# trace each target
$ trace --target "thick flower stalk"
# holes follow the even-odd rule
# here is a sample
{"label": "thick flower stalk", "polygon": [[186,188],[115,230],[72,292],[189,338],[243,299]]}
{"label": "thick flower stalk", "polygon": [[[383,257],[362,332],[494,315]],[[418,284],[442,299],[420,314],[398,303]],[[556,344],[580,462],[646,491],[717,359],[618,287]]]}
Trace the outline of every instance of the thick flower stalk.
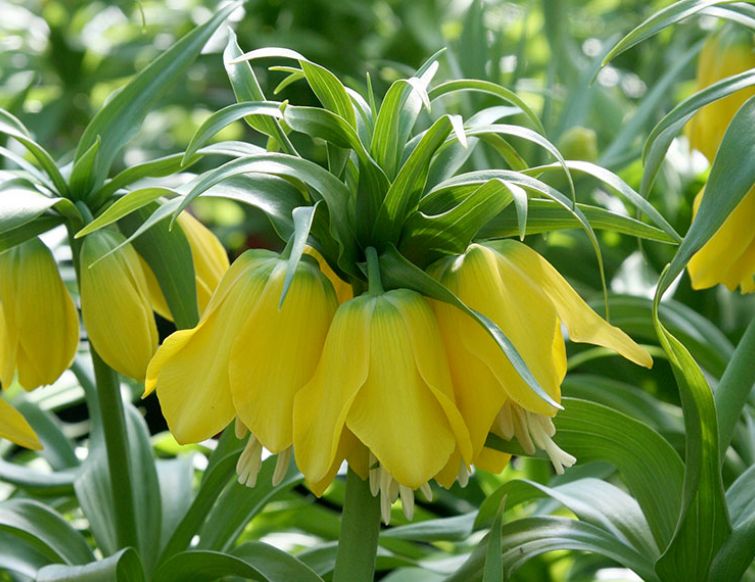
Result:
{"label": "thick flower stalk", "polygon": [[[200,314],[204,311],[209,302],[223,275],[227,271],[229,264],[227,253],[218,239],[208,228],[187,212],[184,212],[177,217],[177,222],[189,243],[195,275],[195,280],[198,310]],[[141,263],[148,284],[150,301],[154,310],[165,319],[174,320],[169,307],[157,280],[152,270],[142,258]]]}
{"label": "thick flower stalk", "polygon": [[358,455],[361,448],[369,450],[369,475],[374,494],[380,491],[383,519],[389,521],[391,503],[400,495],[406,513],[411,516],[415,489],[427,489],[428,482],[447,466],[457,450],[461,454],[453,469],[455,475],[460,463],[470,464],[472,451],[468,431],[454,401],[454,391],[436,319],[428,301],[418,293],[403,288],[384,293],[366,294],[346,302],[339,307],[327,336],[321,359],[311,380],[297,396],[294,412],[294,440],[297,465],[316,491],[324,489],[346,457]]}
{"label": "thick flower stalk", "polygon": [[0,254],[0,381],[4,387],[10,386],[16,376],[20,385],[28,390],[55,382],[71,363],[75,355],[79,338],[79,327],[78,316],[72,300],[61,278],[51,251],[38,238],[34,238]]}
{"label": "thick flower stalk", "polygon": [[180,443],[198,442],[212,437],[237,417],[237,435],[242,436],[249,431],[251,435],[237,467],[240,481],[250,486],[255,484],[261,461],[262,446],[279,455],[274,481],[279,481],[288,469],[292,439],[292,408],[295,394],[308,380],[317,363],[327,330],[337,306],[337,300],[331,284],[320,272],[315,262],[305,258],[298,263],[285,299],[280,301],[289,261],[270,251],[250,249],[240,256],[225,274],[196,327],[176,332],[167,338],[150,363],[145,384],[147,394],[156,389],[161,406],[171,431]]}
{"label": "thick flower stalk", "polygon": [[120,373],[136,379],[144,379],[149,361],[157,348],[158,335],[150,301],[148,285],[137,253],[130,244],[123,245],[124,238],[116,229],[104,229],[88,235],[82,243],[80,261],[81,266],[80,281],[81,305],[83,320],[92,344],[105,363]]}
{"label": "thick flower stalk", "polygon": [[[471,245],[464,255],[441,260],[432,267],[431,272],[470,307],[491,319],[510,339],[541,386],[554,402],[560,402],[560,386],[566,374],[566,355],[561,326],[565,326],[572,341],[590,343],[610,348],[635,363],[647,367],[653,365],[650,355],[623,332],[607,323],[586,304],[559,273],[540,255],[522,243],[510,240]],[[576,461],[553,442],[555,428],[551,420],[558,410],[532,391],[488,334],[467,315],[451,305],[435,301],[434,306],[448,357],[458,407],[470,432],[475,465],[500,472],[509,456],[484,448],[489,430],[505,439],[516,438],[526,453],[534,454],[537,449],[545,451],[558,474]]]}
{"label": "thick flower stalk", "polygon": [[[755,185],[745,196],[714,235],[692,258],[687,266],[693,289],[703,289],[722,284],[732,291],[739,287],[743,293],[750,293],[755,291],[755,202]],[[703,47],[698,64],[697,90],[701,90],[710,85],[730,76],[755,68],[755,50],[750,32],[726,27],[710,37]],[[700,150],[712,163],[731,120],[740,107],[755,94],[755,87],[749,87],[738,91],[705,107],[697,113],[685,129],[692,148]],[[693,206],[694,217],[705,193],[703,188],[695,198]]]}

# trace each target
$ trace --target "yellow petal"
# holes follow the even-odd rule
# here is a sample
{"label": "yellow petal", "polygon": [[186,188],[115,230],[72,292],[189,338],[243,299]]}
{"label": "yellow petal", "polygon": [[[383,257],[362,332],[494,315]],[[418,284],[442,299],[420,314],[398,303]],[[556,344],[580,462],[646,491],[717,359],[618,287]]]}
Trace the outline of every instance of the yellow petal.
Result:
{"label": "yellow petal", "polygon": [[560,318],[566,326],[572,341],[590,343],[612,349],[634,363],[646,367],[652,367],[652,359],[647,351],[636,343],[622,331],[604,320],[587,305],[555,268],[537,253],[525,245],[515,241],[508,240],[489,243],[503,258],[506,264],[513,269],[519,269],[523,276],[529,277],[533,284],[538,285],[550,299]]}
{"label": "yellow petal", "polygon": [[[482,313],[495,322],[515,347],[543,389],[556,401],[560,401],[560,386],[566,371],[565,349],[557,314],[548,296],[531,280],[502,262],[500,254],[482,245],[471,245],[465,255],[456,259],[440,279],[470,307]],[[438,304],[437,309],[448,352],[455,354],[452,364],[462,387],[458,392],[478,391],[471,381],[486,382],[482,391],[486,400],[484,411],[482,403],[469,402],[467,416],[486,421],[477,429],[475,450],[479,451],[484,439],[481,430],[488,430],[506,397],[510,398],[529,410],[547,415],[555,415],[556,409],[541,399],[521,377],[495,342],[478,323],[455,308]],[[467,375],[467,370],[475,371]]]}
{"label": "yellow petal", "polygon": [[153,310],[166,320],[173,321],[173,318],[166,300],[158,281],[153,271],[146,261],[139,254],[139,261],[147,284],[148,296]]}
{"label": "yellow petal", "polygon": [[42,445],[39,440],[34,431],[23,416],[11,405],[0,397],[0,438],[5,438],[23,447],[38,450],[42,449]]}
{"label": "yellow petal", "polygon": [[266,251],[247,251],[227,273],[196,328],[176,332],[167,338],[150,363],[145,384],[147,394],[156,388],[163,413],[176,440],[181,443],[196,442],[209,438],[224,428],[236,415],[232,400],[229,373],[229,357],[238,339],[240,329],[266,285],[267,278],[276,261],[273,254]]}
{"label": "yellow petal", "polygon": [[294,395],[310,380],[319,360],[329,325],[337,306],[337,300],[330,284],[314,265],[304,261],[300,262],[282,307],[279,303],[286,271],[286,261],[277,261],[266,285],[242,325],[231,351],[229,370],[233,402],[238,416],[264,446],[276,454],[292,445],[292,420]]}
{"label": "yellow petal", "polygon": [[4,342],[8,343],[3,349],[1,378],[6,386],[13,378],[13,369],[17,370],[19,383],[26,389],[53,383],[68,367],[74,358],[78,346],[79,332],[78,317],[73,302],[62,281],[52,253],[40,240],[34,238],[0,255],[0,299],[3,309]]}
{"label": "yellow petal", "polygon": [[190,246],[195,273],[197,292],[197,298],[200,314],[204,311],[213,292],[229,267],[229,263],[227,254],[221,243],[213,233],[186,211],[178,216],[177,221],[186,236]]}
{"label": "yellow petal", "polygon": [[485,447],[475,460],[475,466],[483,470],[496,474],[501,473],[511,459],[511,455],[503,452]]}
{"label": "yellow petal", "polygon": [[294,450],[298,467],[310,483],[321,482],[333,469],[334,463],[341,464],[337,454],[345,425],[347,414],[355,396],[367,379],[370,359],[370,319],[376,300],[368,296],[360,296],[339,306],[329,329],[318,366],[311,380],[296,395],[294,405],[294,421],[293,430]]}
{"label": "yellow petal", "polygon": [[[755,216],[755,187],[753,187],[729,215],[719,229],[698,252],[694,254],[688,265],[688,269],[693,289],[705,289],[722,283],[732,291],[741,285],[743,292],[751,292],[753,287],[753,276],[755,276]],[[696,214],[703,196],[703,190],[696,197],[692,211]]]}
{"label": "yellow petal", "polygon": [[[348,413],[347,426],[373,453],[384,468],[401,484],[413,488],[418,488],[433,477],[446,463],[456,447],[458,437],[453,428],[465,432],[459,415],[449,400],[452,390],[437,332],[433,335],[428,333],[426,320],[432,322],[433,316],[428,304],[419,294],[405,290],[395,290],[377,298],[370,322],[370,367],[368,379],[357,395]],[[418,351],[428,349],[440,356],[431,375],[438,386],[429,386],[418,369],[417,363]],[[463,433],[461,445],[469,451],[468,436]]]}
{"label": "yellow petal", "polygon": [[337,296],[339,304],[353,298],[353,290],[350,284],[343,280],[337,275],[319,252],[308,244],[305,248],[304,253],[313,257],[317,260],[320,269],[332,284]]}
{"label": "yellow petal", "polygon": [[81,299],[83,320],[93,346],[108,365],[120,373],[140,380],[144,378],[147,365],[157,346],[158,336],[153,314],[146,280],[136,252],[131,245],[126,245],[110,255],[104,256],[125,240],[116,230],[100,230],[86,237],[81,248]]}

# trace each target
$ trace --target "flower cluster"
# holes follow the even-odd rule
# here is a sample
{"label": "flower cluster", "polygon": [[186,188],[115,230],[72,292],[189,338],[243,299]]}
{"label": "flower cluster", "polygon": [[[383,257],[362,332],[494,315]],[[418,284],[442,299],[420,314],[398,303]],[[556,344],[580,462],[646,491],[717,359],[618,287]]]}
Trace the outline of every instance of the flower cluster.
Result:
{"label": "flower cluster", "polygon": [[[457,308],[403,288],[383,291],[377,269],[370,270],[369,290],[353,298],[338,299],[334,287],[344,287],[330,270],[326,277],[313,259],[299,262],[284,301],[279,303],[288,260],[268,251],[250,250],[241,255],[225,274],[196,328],[175,332],[161,346],[147,369],[147,393],[156,389],[165,416],[179,443],[195,442],[211,437],[235,419],[239,437],[251,433],[237,467],[240,483],[255,485],[263,447],[279,455],[274,480],[280,480],[287,470],[292,446],[296,462],[312,490],[320,495],[330,483],[344,460],[380,494],[384,519],[388,521],[391,504],[400,496],[406,514],[411,516],[415,490],[428,491],[432,479],[444,487],[466,482],[473,466],[500,472],[510,455],[485,447],[489,431],[507,439],[516,438],[527,453],[543,450],[559,473],[576,460],[555,444],[552,418],[558,410],[531,391],[494,342],[476,322]],[[464,254],[440,260],[429,268],[430,273],[472,307],[496,323],[508,336],[553,402],[558,403],[566,366],[562,323],[573,340],[609,347],[637,364],[650,367],[652,362],[647,352],[593,311],[546,260],[521,242],[500,241],[470,246]]]}

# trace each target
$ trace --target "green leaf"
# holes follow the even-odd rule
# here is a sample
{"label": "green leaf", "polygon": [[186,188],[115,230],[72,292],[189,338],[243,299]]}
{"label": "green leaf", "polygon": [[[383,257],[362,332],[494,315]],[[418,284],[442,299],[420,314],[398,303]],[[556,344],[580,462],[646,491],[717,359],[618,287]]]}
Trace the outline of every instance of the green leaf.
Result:
{"label": "green leaf", "polygon": [[15,486],[38,497],[49,497],[72,495],[74,488],[74,483],[77,473],[72,471],[45,472],[0,459],[0,479],[4,482]]}
{"label": "green leaf", "polygon": [[755,71],[751,70],[727,78],[712,84],[688,98],[678,105],[671,111],[653,128],[644,145],[642,155],[645,168],[642,179],[640,191],[643,197],[647,197],[671,143],[681,129],[693,116],[700,109],[706,105],[736,92],[755,85]]}
{"label": "green leaf", "polygon": [[672,536],[678,518],[683,482],[683,464],[673,447],[659,434],[645,424],[610,408],[594,403],[566,397],[563,401],[564,410],[555,417],[557,432],[554,439],[561,448],[575,456],[581,464],[596,461],[608,462],[615,466],[628,490],[640,505],[659,548],[665,548]]}
{"label": "green leaf", "polygon": [[402,526],[392,527],[381,532],[381,539],[397,539],[429,543],[440,541],[464,541],[473,533],[477,512],[472,512],[466,514],[452,517],[433,519],[411,523]]}
{"label": "green leaf", "polygon": [[[227,45],[223,56],[225,69],[232,86],[237,102],[260,101],[266,101],[266,98],[252,69],[248,62],[239,62],[235,60],[243,54],[237,42],[235,33],[229,29]],[[288,138],[277,119],[264,117],[246,117],[245,121],[254,129],[273,138],[281,147],[284,152],[293,155],[299,155]]]}
{"label": "green leaf", "polygon": [[732,357],[714,393],[718,421],[719,443],[719,453],[722,461],[726,453],[743,409],[755,383],[755,337],[755,318],[749,324]]}
{"label": "green leaf", "polygon": [[117,199],[83,228],[75,234],[75,238],[81,238],[116,222],[122,218],[157,200],[161,197],[169,197],[173,196],[177,193],[170,189],[162,187],[150,187],[132,191]]}
{"label": "green leaf", "polygon": [[653,36],[662,30],[695,14],[709,7],[732,2],[737,0],[680,0],[655,13],[635,28],[618,42],[603,59],[604,66],[617,56],[636,45]]}
{"label": "green leaf", "polygon": [[389,245],[387,249],[380,257],[381,274],[383,283],[387,288],[406,288],[411,289],[431,298],[448,303],[456,307],[468,315],[485,329],[498,346],[517,372],[531,389],[544,401],[558,409],[562,408],[560,404],[551,398],[543,389],[511,342],[494,322],[482,314],[470,308],[465,304],[452,292],[421,269],[402,256],[395,247]]}
{"label": "green leaf", "polygon": [[[585,522],[555,517],[530,517],[506,523],[502,526],[501,546],[505,580],[509,579],[516,570],[529,560],[544,553],[557,550],[570,550],[591,552],[607,558],[636,572],[643,580],[655,582],[659,580],[652,570],[647,567],[647,560],[635,550],[620,541],[606,531]],[[480,578],[486,552],[484,545],[478,547],[460,569],[446,579],[446,582],[468,582]]]}
{"label": "green leaf", "polygon": [[74,443],[66,437],[58,420],[53,414],[41,408],[35,403],[31,402],[20,393],[13,398],[14,405],[21,412],[37,434],[44,448],[40,453],[46,459],[53,471],[63,471],[69,469],[74,469],[80,466],[80,462],[74,451]]}
{"label": "green leaf", "polygon": [[504,582],[504,573],[503,560],[501,552],[502,540],[502,521],[503,511],[499,510],[496,514],[489,532],[486,537],[487,546],[483,569],[482,582]]}
{"label": "green leaf", "polygon": [[408,214],[416,208],[421,196],[427,177],[432,157],[451,131],[452,127],[449,116],[442,116],[426,132],[406,161],[401,167],[396,177],[390,186],[380,207],[373,229],[372,240],[380,244],[397,242],[404,222]]}
{"label": "green leaf", "polygon": [[755,497],[753,493],[755,489],[755,466],[750,466],[745,472],[741,474],[728,490],[726,496],[729,512],[732,517],[733,531],[716,556],[711,567],[709,580],[737,580],[744,579],[745,572],[752,564],[755,557],[755,546],[752,542],[755,537]]}
{"label": "green leaf", "polygon": [[658,306],[662,292],[658,290],[654,301],[653,319],[661,346],[667,354],[679,389],[685,422],[685,465],[684,488],[680,517],[674,536],[655,567],[662,579],[705,580],[715,554],[725,541],[731,530],[727,510],[720,467],[717,419],[713,394],[701,370],[684,345],[665,329],[658,316]]}
{"label": "green leaf", "polygon": [[81,157],[77,159],[73,166],[69,181],[69,188],[74,199],[82,199],[90,192],[94,185],[95,181],[96,163],[100,147],[102,142],[99,134],[95,140],[87,150],[82,153]]}
{"label": "green leaf", "polygon": [[23,225],[0,233],[0,253],[44,233],[64,223],[65,219],[59,216],[52,216],[45,215]]}
{"label": "green leaf", "polygon": [[295,208],[292,212],[294,227],[294,231],[289,241],[288,256],[285,276],[279,303],[279,309],[282,307],[302,256],[311,231],[317,209],[321,201],[317,201],[313,206],[304,206]]}
{"label": "green leaf", "polygon": [[175,211],[174,215],[181,211],[195,198],[213,186],[239,174],[259,173],[295,179],[313,189],[319,198],[324,200],[328,208],[331,233],[340,246],[339,265],[345,272],[359,276],[353,254],[355,237],[348,214],[348,202],[352,196],[345,184],[321,167],[311,161],[294,157],[286,154],[268,153],[236,159],[206,173],[198,179]]}
{"label": "green leaf", "polygon": [[36,582],[99,582],[106,580],[117,582],[141,582],[145,579],[139,557],[133,548],[125,548],[117,553],[100,561],[95,562],[82,566],[74,566],[52,565],[44,567],[37,573]]}
{"label": "green leaf", "polygon": [[454,206],[436,214],[432,213],[434,200],[430,197],[425,197],[417,211],[409,215],[404,227],[400,245],[401,252],[413,260],[419,256],[422,263],[428,263],[446,253],[462,253],[484,225],[490,221],[490,217],[499,213],[514,200],[513,191],[517,186],[495,179],[483,184],[464,197]]}
{"label": "green leaf", "polygon": [[188,511],[192,501],[192,489],[194,473],[192,458],[189,454],[178,458],[168,459],[158,459],[156,466],[160,493],[162,514],[160,544],[161,548],[166,544],[177,527]]}
{"label": "green leaf", "polygon": [[[177,226],[171,230],[169,220],[162,220],[139,235],[130,242],[153,271],[165,298],[176,326],[180,329],[187,329],[195,326],[199,320],[195,276],[191,249],[187,239],[181,228]],[[119,225],[126,236],[133,235],[152,213],[146,208],[142,208],[121,219]]]}
{"label": "green leaf", "polygon": [[755,164],[741,162],[755,159],[755,132],[751,131],[755,124],[755,97],[751,97],[737,112],[728,127],[713,163],[700,207],[691,226],[673,259],[670,266],[661,277],[658,284],[659,294],[663,293],[671,283],[682,271],[694,253],[698,251],[715,233],[755,183]]}
{"label": "green leaf", "polygon": [[272,582],[323,582],[321,578],[310,568],[295,557],[268,544],[260,542],[249,542],[233,549],[232,554],[242,559],[249,564],[253,564],[255,568],[261,572]]}
{"label": "green leaf", "polygon": [[429,91],[430,100],[434,101],[440,97],[454,93],[468,91],[479,92],[495,96],[519,108],[532,123],[539,133],[545,134],[545,131],[539,118],[516,93],[496,83],[489,81],[474,79],[457,79],[455,80],[447,81],[438,85]]}
{"label": "green leaf", "polygon": [[180,79],[190,65],[199,54],[207,41],[239,4],[231,3],[218,11],[207,21],[190,32],[141,71],[100,110],[86,127],[77,147],[74,165],[79,164],[86,153],[100,136],[101,142],[98,155],[94,164],[94,177],[93,182],[95,189],[104,182],[118,153],[138,130],[144,118],[167,88]]}
{"label": "green leaf", "polygon": [[82,535],[74,529],[56,512],[45,505],[32,500],[12,499],[0,503],[0,531],[8,532],[19,539],[28,543],[37,551],[54,561],[72,565],[90,563],[94,557]]}
{"label": "green leaf", "polygon": [[153,578],[155,582],[184,582],[189,579],[195,582],[213,582],[217,580],[232,576],[259,582],[274,582],[257,568],[248,563],[243,559],[225,553],[202,550],[191,550],[175,554],[162,565],[155,574]]}
{"label": "green leaf", "polygon": [[[229,481],[235,474],[235,466],[241,450],[237,447],[236,450],[216,459],[214,463],[208,467],[203,476],[203,480],[197,493],[188,510],[173,531],[171,536],[162,549],[159,563],[162,565],[174,555],[189,547],[192,539],[197,533],[204,522],[208,513]],[[231,435],[234,444],[239,444],[236,438]]]}
{"label": "green leaf", "polygon": [[441,55],[440,51],[429,58],[412,79],[401,79],[393,82],[383,100],[376,118],[370,148],[374,158],[390,179],[394,177],[398,170],[403,150],[408,140],[424,102],[427,109],[429,109],[429,100],[427,88],[438,68],[437,58]]}
{"label": "green leaf", "polygon": [[[566,161],[566,165],[570,171],[574,171],[591,176],[599,180],[613,192],[647,216],[657,227],[663,231],[674,241],[679,242],[683,239],[661,214],[641,195],[634,190],[617,175],[595,164],[581,161]],[[559,169],[555,164],[528,169],[524,173],[538,174],[543,171]]]}
{"label": "green leaf", "polygon": [[[663,231],[633,218],[615,213],[600,207],[578,203],[577,207],[584,215],[594,230],[607,230],[643,239],[674,245],[675,240]],[[557,203],[549,200],[532,199],[528,201],[528,211],[525,235],[530,235],[566,229],[581,229],[582,225],[576,217]],[[478,233],[480,239],[521,236],[521,218],[507,208],[504,212],[492,217]]]}
{"label": "green leaf", "polygon": [[0,184],[0,233],[6,234],[35,220],[49,210],[55,210],[62,217],[80,221],[81,217],[78,211],[71,201],[65,198],[50,198],[41,193],[25,181],[12,180]]}
{"label": "green leaf", "polygon": [[184,164],[191,159],[194,154],[219,132],[232,123],[249,116],[259,117],[264,116],[276,119],[281,119],[283,115],[281,111],[281,104],[276,102],[260,101],[253,102],[243,102],[232,104],[213,113],[203,122],[193,135],[189,144],[186,149],[182,163]]}
{"label": "green leaf", "polygon": [[486,498],[480,510],[476,525],[488,523],[498,515],[498,507],[505,496],[507,509],[512,509],[520,504],[544,498],[551,498],[571,511],[581,520],[601,528],[646,557],[645,568],[652,569],[653,564],[659,555],[659,551],[650,531],[647,521],[637,501],[621,489],[602,480],[593,478],[583,478],[550,487],[530,480],[515,480],[507,482]]}
{"label": "green leaf", "polygon": [[47,151],[33,140],[28,130],[15,116],[0,108],[0,133],[7,135],[13,138],[26,148],[37,161],[50,178],[59,195],[65,196],[69,195],[68,186],[66,182],[53,159]]}

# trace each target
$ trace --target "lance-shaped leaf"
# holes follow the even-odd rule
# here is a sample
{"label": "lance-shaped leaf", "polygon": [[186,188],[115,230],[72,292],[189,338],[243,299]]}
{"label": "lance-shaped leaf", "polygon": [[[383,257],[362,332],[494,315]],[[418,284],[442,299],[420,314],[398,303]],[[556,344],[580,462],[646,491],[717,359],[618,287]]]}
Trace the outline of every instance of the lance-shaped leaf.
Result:
{"label": "lance-shaped leaf", "polygon": [[38,162],[41,167],[47,174],[51,180],[54,187],[59,195],[65,196],[69,193],[67,184],[51,155],[40,145],[35,142],[27,128],[14,116],[4,109],[0,109],[0,133],[7,135],[13,138],[26,148]]}
{"label": "lance-shaped leaf", "polygon": [[656,570],[662,579],[677,577],[684,579],[701,579],[708,572],[716,553],[729,536],[731,530],[720,468],[717,419],[713,394],[701,370],[684,345],[668,332],[659,319],[658,308],[663,291],[659,285],[653,305],[653,320],[660,343],[667,355],[679,389],[685,422],[685,463],[684,490],[680,515],[673,538],[656,565]]}
{"label": "lance-shaped leaf", "polygon": [[488,334],[496,343],[502,352],[525,382],[541,399],[557,409],[562,409],[561,405],[548,395],[534,376],[513,344],[493,321],[484,315],[470,308],[451,291],[404,257],[394,246],[390,245],[380,257],[381,277],[384,284],[387,288],[409,288],[433,299],[447,303],[459,309],[483,327]]}
{"label": "lance-shaped leaf", "polygon": [[74,163],[74,174],[80,164],[85,163],[84,157],[99,137],[101,141],[98,154],[93,166],[94,178],[93,183],[95,188],[103,183],[109,172],[111,165],[122,148],[138,130],[144,118],[166,89],[180,78],[198,55],[210,37],[221,25],[232,11],[238,7],[239,3],[231,3],[218,11],[213,17],[186,35],[138,74],[99,111],[85,129],[77,148]]}
{"label": "lance-shaped leaf", "polygon": [[662,30],[707,8],[718,5],[731,3],[737,0],[680,0],[655,13],[635,28],[618,42],[603,59],[603,65],[607,64],[617,56],[654,35]]}
{"label": "lance-shaped leaf", "polygon": [[283,284],[278,308],[282,307],[295,274],[299,263],[304,253],[306,243],[311,231],[318,205],[322,202],[318,201],[312,206],[304,206],[295,208],[292,212],[294,231],[287,245],[288,256],[286,268],[286,272]]}
{"label": "lance-shaped leaf", "polygon": [[370,149],[375,159],[389,177],[393,178],[398,170],[403,149],[409,138],[423,105],[429,110],[430,106],[427,88],[438,68],[437,59],[443,51],[440,51],[429,58],[417,72],[415,77],[395,81],[386,93],[376,118]]}
{"label": "lance-shaped leaf", "polygon": [[111,580],[119,582],[142,582],[144,578],[143,567],[136,551],[132,548],[126,548],[109,557],[82,566],[50,565],[40,569],[35,578],[36,582],[98,582],[104,580]]}
{"label": "lance-shaped leaf", "polygon": [[27,224],[39,217],[50,210],[54,210],[62,217],[81,222],[81,216],[72,202],[65,198],[51,198],[41,193],[28,181],[21,179],[16,179],[0,183],[0,233],[4,234]]}
{"label": "lance-shaped leaf", "polygon": [[671,111],[653,128],[645,143],[642,154],[644,165],[644,170],[640,190],[641,195],[647,199],[648,195],[671,143],[682,128],[698,110],[708,104],[725,97],[735,92],[755,85],[755,70],[749,70],[717,82],[696,93],[678,105]]}
{"label": "lance-shaped leaf", "polygon": [[64,223],[65,219],[61,216],[43,215],[34,220],[23,225],[0,233],[0,252],[7,250],[32,238],[40,235]]}

